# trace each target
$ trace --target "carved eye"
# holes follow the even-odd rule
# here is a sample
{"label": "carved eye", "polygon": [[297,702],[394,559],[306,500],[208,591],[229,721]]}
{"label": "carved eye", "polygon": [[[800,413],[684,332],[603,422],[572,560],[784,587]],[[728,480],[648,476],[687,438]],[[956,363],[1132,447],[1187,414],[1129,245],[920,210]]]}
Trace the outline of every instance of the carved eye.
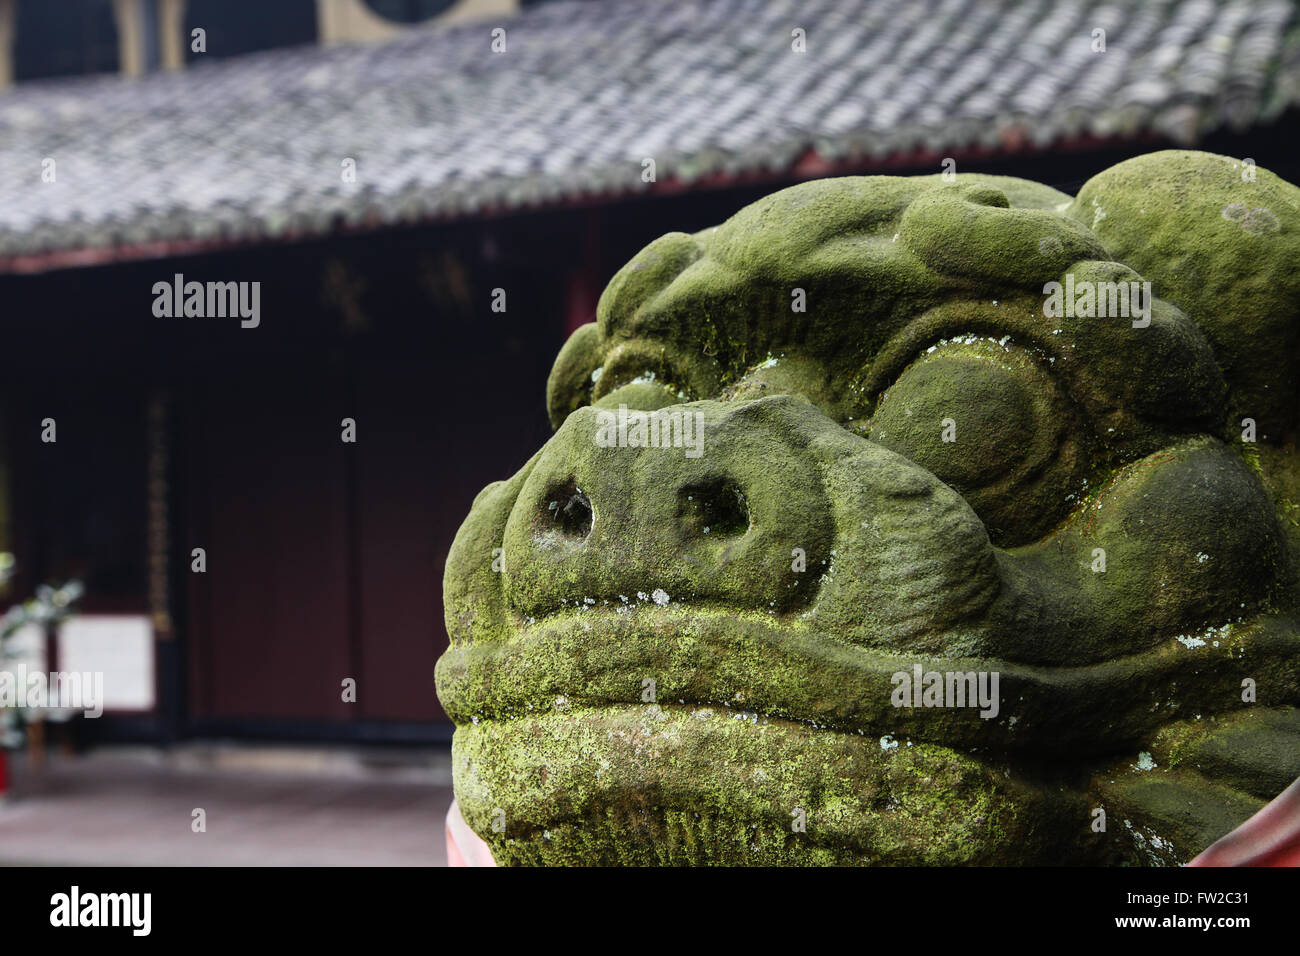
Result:
{"label": "carved eye", "polygon": [[661,372],[651,368],[646,368],[636,372],[629,368],[618,370],[603,370],[593,389],[593,400],[599,400],[614,392],[631,385],[650,386],[672,390],[671,386],[661,376]]}
{"label": "carved eye", "polygon": [[605,364],[592,373],[592,403],[600,401],[614,392],[634,385],[639,392],[658,398],[660,392],[665,393],[678,402],[691,400],[686,358],[675,353],[672,349],[652,340],[642,339],[627,342],[615,348],[607,355]]}
{"label": "carved eye", "polygon": [[991,539],[1004,547],[1038,539],[1069,512],[1085,469],[1083,432],[1078,418],[1052,376],[1034,355],[1005,341],[971,336],[940,342],[915,359],[880,398],[866,428],[867,438],[916,462],[963,495],[985,523]]}

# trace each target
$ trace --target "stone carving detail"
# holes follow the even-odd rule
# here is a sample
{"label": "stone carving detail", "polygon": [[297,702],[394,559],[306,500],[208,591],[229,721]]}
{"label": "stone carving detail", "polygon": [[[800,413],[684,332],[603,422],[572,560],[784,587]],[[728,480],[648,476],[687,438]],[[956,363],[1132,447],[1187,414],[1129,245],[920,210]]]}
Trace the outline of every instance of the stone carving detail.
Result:
{"label": "stone carving detail", "polygon": [[593,324],[578,329],[559,353],[547,389],[554,436],[515,476],[483,489],[454,542],[444,581],[450,648],[437,665],[438,696],[455,722],[455,789],[463,817],[501,863],[1185,863],[1300,777],[1300,465],[1296,450],[1300,280],[1300,190],[1261,168],[1205,152],[1164,151],[1101,172],[1073,198],[1029,181],[994,176],[858,177],[808,182],[765,197],[713,229],[658,238],[612,278]]}

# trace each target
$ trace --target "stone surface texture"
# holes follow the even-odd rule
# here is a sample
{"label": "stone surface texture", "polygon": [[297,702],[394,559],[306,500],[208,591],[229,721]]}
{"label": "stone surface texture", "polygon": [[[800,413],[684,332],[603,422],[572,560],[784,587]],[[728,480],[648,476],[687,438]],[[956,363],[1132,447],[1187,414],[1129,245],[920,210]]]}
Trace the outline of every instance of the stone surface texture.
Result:
{"label": "stone surface texture", "polygon": [[[1300,469],[1296,449],[1300,269],[1300,189],[1238,160],[1201,152],[1158,151],[1096,175],[1075,198],[1027,181],[980,175],[833,178],[782,189],[698,234],[669,233],[647,246],[608,283],[594,323],[576,330],[556,359],[546,398],[555,435],[514,476],[482,490],[450,549],[444,586],[451,647],[437,664],[438,695],[455,722],[454,789],[465,820],[502,863],[993,864],[1185,863],[1300,777]],[[969,706],[898,706],[899,675],[922,672],[998,674],[997,714]],[[1151,285],[1146,318],[1084,304],[1050,315],[1051,282],[1074,291]],[[656,411],[662,448],[636,437]],[[607,430],[626,407],[626,437]]]}

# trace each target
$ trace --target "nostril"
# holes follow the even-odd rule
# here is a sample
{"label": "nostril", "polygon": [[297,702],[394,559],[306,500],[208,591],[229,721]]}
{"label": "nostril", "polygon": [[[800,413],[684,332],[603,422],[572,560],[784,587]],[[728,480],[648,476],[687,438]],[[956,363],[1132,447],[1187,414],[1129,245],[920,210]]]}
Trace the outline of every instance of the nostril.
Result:
{"label": "nostril", "polygon": [[685,487],[679,492],[678,521],[687,537],[734,537],[747,533],[751,522],[749,508],[745,497],[739,486],[730,480],[720,479]]}
{"label": "nostril", "polygon": [[555,488],[547,496],[547,511],[551,522],[559,531],[569,537],[584,538],[590,534],[593,522],[593,511],[589,498],[572,480]]}

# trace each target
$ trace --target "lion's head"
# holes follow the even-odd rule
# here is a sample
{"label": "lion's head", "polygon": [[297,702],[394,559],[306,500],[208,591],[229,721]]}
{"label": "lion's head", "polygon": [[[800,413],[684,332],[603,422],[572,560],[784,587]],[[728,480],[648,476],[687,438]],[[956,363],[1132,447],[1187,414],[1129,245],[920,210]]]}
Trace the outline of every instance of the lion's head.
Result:
{"label": "lion's head", "polygon": [[1162,152],[1118,165],[1091,180],[1076,199],[1024,180],[979,175],[835,178],[783,189],[695,236],[674,232],[651,243],[609,282],[594,322],[575,331],[557,358],[547,389],[554,436],[515,476],[482,490],[452,546],[444,583],[451,647],[437,664],[438,695],[455,721],[455,792],[466,820],[502,862],[973,863],[1185,861],[1300,775],[1300,469],[1296,449],[1296,362],[1300,320],[1300,191],[1265,171],[1208,153]]}

